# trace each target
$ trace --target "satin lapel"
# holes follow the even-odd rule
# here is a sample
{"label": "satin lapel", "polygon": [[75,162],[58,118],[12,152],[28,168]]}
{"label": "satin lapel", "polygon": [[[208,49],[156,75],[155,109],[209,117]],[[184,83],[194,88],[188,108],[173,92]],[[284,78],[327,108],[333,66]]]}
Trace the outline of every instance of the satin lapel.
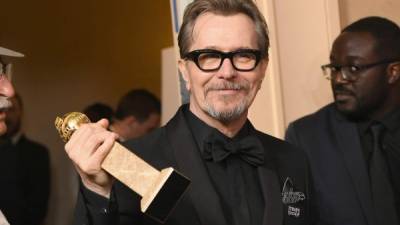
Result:
{"label": "satin lapel", "polygon": [[283,209],[281,199],[281,193],[278,176],[275,171],[268,168],[265,165],[258,168],[261,186],[263,194],[265,205],[264,213],[263,218],[263,225],[267,225],[282,224],[283,220]]}
{"label": "satin lapel", "polygon": [[[281,190],[280,185],[272,155],[268,150],[268,146],[264,145],[265,155],[265,161],[264,165],[258,167],[259,178],[264,199],[265,206],[263,218],[263,225],[272,225],[283,224],[283,209],[281,195]],[[262,137],[258,136],[256,131],[253,126],[252,129],[251,134],[260,138]]]}
{"label": "satin lapel", "polygon": [[226,220],[224,217],[221,205],[219,201],[219,198],[212,184],[206,168],[201,158],[201,156],[186,122],[181,108],[171,121],[166,125],[167,135],[173,149],[175,159],[176,159],[179,171],[181,172],[191,180],[188,192],[202,224],[209,225],[226,225]]}
{"label": "satin lapel", "polygon": [[342,152],[344,161],[348,171],[352,179],[355,190],[360,203],[369,224],[373,224],[373,207],[370,188],[368,173],[362,152],[360,140],[357,128],[354,124],[349,122],[336,112],[335,111],[331,111],[334,115],[332,116],[333,120],[331,122],[338,145],[338,149]]}

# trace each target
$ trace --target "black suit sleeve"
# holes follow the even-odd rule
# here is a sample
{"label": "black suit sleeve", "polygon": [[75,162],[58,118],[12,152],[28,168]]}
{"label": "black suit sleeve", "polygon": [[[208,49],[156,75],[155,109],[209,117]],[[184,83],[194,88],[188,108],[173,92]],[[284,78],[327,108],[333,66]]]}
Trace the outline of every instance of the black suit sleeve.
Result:
{"label": "black suit sleeve", "polygon": [[131,202],[131,194],[127,194],[126,192],[132,193],[132,190],[125,188],[121,191],[121,186],[122,184],[116,181],[111,192],[110,200],[93,192],[86,188],[80,180],[80,184],[77,202],[75,209],[74,221],[73,225],[147,225],[159,224],[140,213],[140,209],[132,206],[131,203],[127,203],[127,201]]}
{"label": "black suit sleeve", "polygon": [[[89,190],[80,182],[79,186],[79,190],[76,208],[74,218],[74,225],[113,225],[118,224],[117,216],[118,212],[117,205],[114,198],[108,199],[93,192]],[[111,194],[113,197],[114,193]]]}

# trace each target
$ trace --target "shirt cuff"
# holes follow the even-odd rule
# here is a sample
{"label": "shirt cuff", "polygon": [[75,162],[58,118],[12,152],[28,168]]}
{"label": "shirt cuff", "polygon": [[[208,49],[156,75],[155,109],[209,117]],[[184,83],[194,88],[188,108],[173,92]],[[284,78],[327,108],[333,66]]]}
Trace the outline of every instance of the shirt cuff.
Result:
{"label": "shirt cuff", "polygon": [[80,186],[81,192],[84,197],[86,204],[86,206],[92,221],[92,224],[113,224],[117,218],[118,210],[117,204],[115,200],[115,193],[112,189],[109,199],[94,192],[88,189],[82,184]]}

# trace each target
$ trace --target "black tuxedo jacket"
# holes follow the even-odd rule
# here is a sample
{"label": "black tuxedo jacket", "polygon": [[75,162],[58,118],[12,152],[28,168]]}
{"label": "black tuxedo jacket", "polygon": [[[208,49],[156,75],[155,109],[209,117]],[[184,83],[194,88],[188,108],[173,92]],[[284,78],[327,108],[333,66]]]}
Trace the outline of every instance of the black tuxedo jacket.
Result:
{"label": "black tuxedo jacket", "polygon": [[[191,183],[185,194],[171,214],[166,224],[183,225],[228,225],[224,216],[218,194],[213,186],[197,146],[184,117],[182,107],[167,125],[142,138],[125,143],[126,147],[133,150],[137,155],[159,170],[172,166],[190,179]],[[295,224],[310,224],[310,191],[308,182],[309,176],[307,161],[304,154],[283,141],[257,131],[253,128],[251,133],[259,138],[264,146],[266,161],[258,170],[262,189],[265,205],[263,225]],[[113,195],[118,206],[117,215],[105,215],[105,211],[100,208],[93,207],[94,202],[89,202],[87,198],[81,194],[78,201],[75,224],[158,224],[139,212],[139,197],[133,191],[129,190],[118,181],[114,186]],[[305,199],[295,202],[282,204],[282,188],[286,180],[286,192],[291,188],[293,192],[300,192],[305,194]]]}
{"label": "black tuxedo jacket", "polygon": [[286,133],[286,140],[302,148],[307,152],[309,159],[315,187],[314,199],[316,199],[320,213],[320,219],[327,224],[338,225],[375,225],[373,216],[374,212],[371,196],[367,166],[362,151],[357,125],[345,119],[335,108],[332,103],[313,114],[300,119],[290,124]]}

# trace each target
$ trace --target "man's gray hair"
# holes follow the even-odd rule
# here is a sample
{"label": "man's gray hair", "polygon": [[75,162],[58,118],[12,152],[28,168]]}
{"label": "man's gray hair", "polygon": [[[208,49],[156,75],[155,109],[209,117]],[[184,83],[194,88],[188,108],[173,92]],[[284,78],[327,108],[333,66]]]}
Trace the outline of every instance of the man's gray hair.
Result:
{"label": "man's gray hair", "polygon": [[187,6],[184,13],[182,25],[178,37],[178,43],[180,51],[180,57],[184,58],[187,53],[188,53],[193,40],[192,36],[195,22],[197,18],[201,15],[205,13],[211,13],[219,15],[232,15],[242,13],[248,16],[255,23],[256,31],[258,38],[258,46],[262,53],[262,57],[268,57],[269,41],[267,25],[263,16],[255,4],[252,0],[195,0]]}

